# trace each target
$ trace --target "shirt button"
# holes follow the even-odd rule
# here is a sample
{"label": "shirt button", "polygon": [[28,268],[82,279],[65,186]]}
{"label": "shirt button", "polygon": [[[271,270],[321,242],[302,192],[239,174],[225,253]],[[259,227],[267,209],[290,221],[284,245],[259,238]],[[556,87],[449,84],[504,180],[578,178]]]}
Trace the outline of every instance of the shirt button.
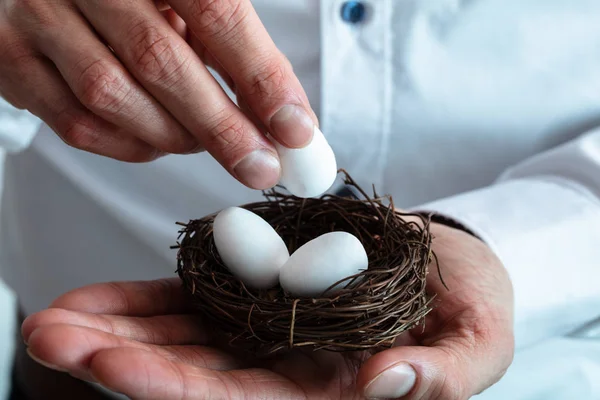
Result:
{"label": "shirt button", "polygon": [[354,24],[358,23],[364,20],[366,13],[365,5],[359,1],[347,1],[342,4],[341,11],[341,17],[344,21],[349,23]]}

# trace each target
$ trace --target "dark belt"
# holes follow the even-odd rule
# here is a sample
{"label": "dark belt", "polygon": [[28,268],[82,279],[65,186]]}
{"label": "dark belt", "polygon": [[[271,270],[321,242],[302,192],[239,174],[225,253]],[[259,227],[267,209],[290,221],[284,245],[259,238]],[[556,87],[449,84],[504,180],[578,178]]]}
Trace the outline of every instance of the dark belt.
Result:
{"label": "dark belt", "polygon": [[12,376],[12,386],[9,400],[107,400],[113,398],[105,394],[86,382],[75,378],[66,373],[55,371],[47,368],[37,363],[31,359],[26,352],[26,347],[20,334],[20,328],[24,318],[23,313],[18,312],[18,324],[16,329],[15,354]]}

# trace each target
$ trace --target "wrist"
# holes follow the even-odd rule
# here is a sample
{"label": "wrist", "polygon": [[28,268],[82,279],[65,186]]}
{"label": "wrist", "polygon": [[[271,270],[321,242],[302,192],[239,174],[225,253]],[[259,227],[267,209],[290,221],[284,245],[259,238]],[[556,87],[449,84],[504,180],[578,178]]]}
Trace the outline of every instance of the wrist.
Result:
{"label": "wrist", "polygon": [[427,214],[423,213],[421,214],[429,218],[432,224],[436,224],[441,225],[464,232],[482,241],[482,239],[470,229],[466,226],[457,220],[445,215],[437,213],[431,213]]}

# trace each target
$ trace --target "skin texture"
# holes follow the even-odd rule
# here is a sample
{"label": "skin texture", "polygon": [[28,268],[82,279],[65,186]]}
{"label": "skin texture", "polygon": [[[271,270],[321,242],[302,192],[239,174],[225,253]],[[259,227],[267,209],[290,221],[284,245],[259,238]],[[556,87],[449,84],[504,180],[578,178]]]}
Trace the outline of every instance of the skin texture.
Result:
{"label": "skin texture", "polygon": [[[317,119],[289,62],[276,47],[253,8],[250,0],[174,0],[168,1],[130,0],[0,0],[0,95],[16,107],[28,110],[44,121],[68,144],[78,149],[128,162],[147,162],[168,153],[187,154],[206,150],[233,176],[250,188],[265,189],[273,186],[279,181],[280,167],[277,152],[265,133],[269,132],[283,144],[290,148],[302,147],[310,142]],[[206,67],[217,71],[237,95],[238,105],[232,102]],[[286,106],[288,111],[276,114]]]}
{"label": "skin texture", "polygon": [[514,348],[512,287],[505,269],[485,244],[464,232],[434,224],[431,229],[435,237],[433,248],[439,258],[447,290],[442,285],[436,273],[429,273],[428,288],[438,294],[438,306],[427,318],[424,330],[420,327],[398,338],[396,347],[375,354],[364,352],[337,354],[326,352],[297,352],[262,363],[244,359],[221,349],[218,338],[212,337],[210,327],[188,314],[177,279],[143,282],[126,282],[97,284],[72,291],[58,298],[50,308],[27,318],[22,327],[22,332],[32,357],[50,367],[68,372],[79,378],[100,383],[111,389],[137,399],[365,399],[365,389],[383,371],[401,362],[410,364],[417,374],[414,386],[403,399],[429,399],[458,400],[467,399],[491,386],[501,378],[512,361]]}

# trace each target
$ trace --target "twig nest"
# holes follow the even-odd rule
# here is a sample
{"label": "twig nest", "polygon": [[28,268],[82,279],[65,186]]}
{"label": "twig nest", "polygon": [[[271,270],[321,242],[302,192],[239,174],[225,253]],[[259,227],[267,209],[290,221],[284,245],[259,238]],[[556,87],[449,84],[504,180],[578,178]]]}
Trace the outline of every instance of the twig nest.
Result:
{"label": "twig nest", "polygon": [[[178,245],[178,274],[194,306],[221,336],[228,338],[231,346],[259,355],[272,354],[299,347],[337,351],[352,351],[392,346],[398,335],[418,325],[430,310],[432,297],[426,291],[426,278],[430,264],[435,258],[431,248],[428,217],[418,214],[403,214],[395,210],[391,197],[380,198],[375,192],[370,198],[346,173],[345,183],[354,187],[363,198],[355,198],[326,195],[319,198],[303,199],[274,190],[265,193],[266,201],[248,204],[242,207],[267,221],[283,240],[292,259],[296,250],[313,239],[331,232],[346,232],[360,241],[368,256],[368,269],[341,279],[317,296],[293,296],[279,284],[267,289],[248,286],[227,267],[216,248],[213,227],[216,214],[182,224]],[[293,267],[300,269],[300,264]]]}

